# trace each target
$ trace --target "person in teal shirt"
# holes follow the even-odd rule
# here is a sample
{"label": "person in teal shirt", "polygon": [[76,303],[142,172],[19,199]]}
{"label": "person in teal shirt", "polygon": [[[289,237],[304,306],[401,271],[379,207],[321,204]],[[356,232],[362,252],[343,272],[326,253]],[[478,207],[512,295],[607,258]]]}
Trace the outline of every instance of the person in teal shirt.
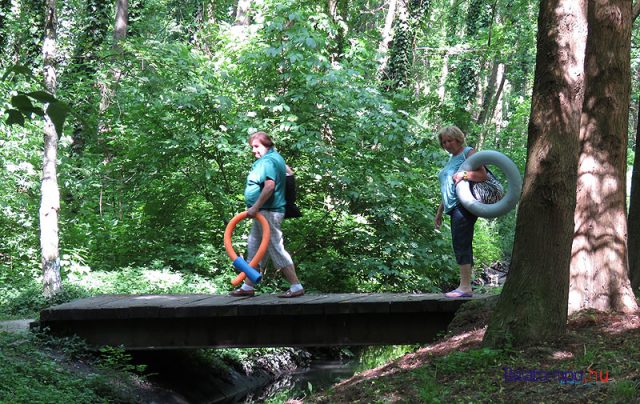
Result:
{"label": "person in teal shirt", "polygon": [[441,147],[451,154],[450,159],[438,175],[442,196],[442,201],[439,206],[435,218],[435,228],[440,230],[444,212],[451,217],[451,224],[452,244],[457,263],[460,268],[460,282],[458,288],[445,294],[446,297],[454,298],[459,297],[472,297],[471,279],[473,262],[473,255],[472,244],[475,224],[477,217],[464,208],[457,198],[456,189],[458,182],[465,180],[480,182],[487,179],[486,169],[482,166],[476,170],[459,172],[460,167],[465,159],[476,153],[474,149],[465,145],[465,137],[462,131],[456,126],[449,126],[440,130],[438,136]]}
{"label": "person in teal shirt", "polygon": [[[249,139],[249,144],[256,159],[247,177],[244,193],[248,216],[254,218],[248,242],[248,256],[246,261],[250,262],[256,254],[262,238],[262,227],[255,217],[259,211],[266,219],[270,227],[270,242],[264,259],[259,265],[263,267],[266,259],[270,258],[276,269],[280,269],[291,285],[288,291],[278,297],[289,298],[298,297],[304,295],[304,290],[297,276],[292,258],[284,247],[281,224],[285,214],[285,191],[287,167],[283,158],[275,149],[273,141],[267,133],[259,131],[251,135]],[[254,285],[249,278],[245,278],[243,285],[231,293],[232,296],[254,296],[255,292]]]}

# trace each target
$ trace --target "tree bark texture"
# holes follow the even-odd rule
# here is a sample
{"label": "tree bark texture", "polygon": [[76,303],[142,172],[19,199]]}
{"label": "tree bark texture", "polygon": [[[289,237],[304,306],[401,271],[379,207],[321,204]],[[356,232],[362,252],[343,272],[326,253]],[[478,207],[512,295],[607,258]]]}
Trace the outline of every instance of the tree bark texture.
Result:
{"label": "tree bark texture", "polygon": [[583,95],[583,61],[586,38],[586,0],[548,0],[541,3],[538,20],[537,55],[532,103],[528,133],[528,152],[524,183],[518,213],[510,273],[489,324],[484,340],[487,346],[501,346],[506,344],[523,345],[553,338],[564,333],[566,328],[570,257],[574,224],[575,190],[579,144],[579,126]]}
{"label": "tree bark texture", "polygon": [[392,37],[391,34],[393,23],[395,19],[397,0],[388,0],[388,7],[387,12],[385,18],[385,23],[381,34],[382,38],[381,42],[380,42],[378,51],[382,54],[386,53],[388,49],[388,45]]}
{"label": "tree bark texture", "polygon": [[[60,196],[57,178],[57,154],[58,134],[54,125],[49,117],[45,114],[43,165],[43,173],[41,185],[41,202],[39,215],[40,225],[41,260],[43,275],[43,292],[46,297],[51,297],[60,291],[61,287],[59,248],[58,215],[60,204]],[[43,46],[44,76],[45,86],[50,93],[55,95],[57,86],[55,64],[56,56],[56,0],[46,0],[46,12],[45,35]]]}
{"label": "tree bark texture", "polygon": [[496,54],[493,60],[491,68],[491,73],[489,77],[486,86],[481,90],[482,96],[482,101],[477,123],[481,125],[485,124],[489,115],[491,103],[493,99],[494,93],[496,89],[496,85],[498,77],[498,71],[500,63]]}
{"label": "tree bark texture", "polygon": [[[632,290],[637,291],[640,286],[640,148],[638,147],[640,140],[640,111],[637,123],[635,139],[635,152],[631,183],[631,187],[630,204],[628,218],[628,242],[627,249],[629,257],[629,274]],[[640,96],[638,102],[638,112],[640,109]]]}
{"label": "tree bark texture", "polygon": [[116,16],[115,20],[113,37],[114,41],[114,46],[118,46],[119,41],[125,38],[127,34],[128,24],[128,0],[116,0]]}
{"label": "tree bark texture", "polygon": [[578,172],[575,217],[575,230],[572,253],[569,304],[569,313],[586,308],[627,312],[637,310],[637,305],[631,289],[628,274],[626,198],[626,163],[628,116],[628,109],[630,98],[630,39],[632,18],[630,1],[625,0],[588,0],[588,24],[589,28],[585,58],[585,78],[586,86],[580,132],[581,150]]}

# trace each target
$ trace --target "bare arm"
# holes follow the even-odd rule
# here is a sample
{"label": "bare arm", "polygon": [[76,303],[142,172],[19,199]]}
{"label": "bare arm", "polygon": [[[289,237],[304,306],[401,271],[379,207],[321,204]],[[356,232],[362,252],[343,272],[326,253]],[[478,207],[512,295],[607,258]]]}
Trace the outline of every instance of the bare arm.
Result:
{"label": "bare arm", "polygon": [[444,207],[443,203],[441,202],[437,210],[437,212],[435,218],[435,227],[438,231],[439,230],[442,224],[442,220]]}
{"label": "bare arm", "polygon": [[[470,171],[466,171],[467,175],[467,180],[476,182],[480,182],[484,181],[488,178],[486,170],[484,166],[480,166],[478,169]],[[453,175],[453,179],[455,184],[464,179],[464,172],[458,172]],[[471,156],[476,153],[475,149],[471,149],[467,155],[467,158]]]}
{"label": "bare arm", "polygon": [[254,205],[250,207],[247,211],[249,217],[254,217],[258,212],[262,206],[272,195],[274,191],[275,187],[275,181],[271,180],[272,179],[267,179],[264,184],[264,186],[257,200]]}

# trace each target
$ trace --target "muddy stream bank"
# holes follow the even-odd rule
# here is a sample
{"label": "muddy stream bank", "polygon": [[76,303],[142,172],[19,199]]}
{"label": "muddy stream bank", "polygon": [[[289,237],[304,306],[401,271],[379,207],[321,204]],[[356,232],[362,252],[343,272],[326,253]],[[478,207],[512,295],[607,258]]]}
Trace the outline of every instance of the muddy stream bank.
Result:
{"label": "muddy stream bank", "polygon": [[176,393],[175,403],[209,404],[218,403],[258,403],[286,393],[291,398],[301,398],[309,394],[329,387],[340,380],[347,378],[354,374],[358,361],[355,357],[345,358],[340,351],[332,349],[305,349],[283,348],[275,352],[263,355],[246,364],[213,363],[204,359],[200,352],[186,350],[133,352],[133,361],[147,366],[148,381]]}

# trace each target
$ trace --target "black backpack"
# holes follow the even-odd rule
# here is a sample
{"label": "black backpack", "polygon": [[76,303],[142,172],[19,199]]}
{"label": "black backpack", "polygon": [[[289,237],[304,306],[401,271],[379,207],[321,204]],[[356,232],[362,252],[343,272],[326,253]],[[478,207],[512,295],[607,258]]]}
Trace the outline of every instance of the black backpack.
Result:
{"label": "black backpack", "polygon": [[286,203],[285,210],[285,218],[297,218],[303,216],[300,210],[295,203],[297,194],[296,183],[295,175],[291,174],[292,175],[286,175],[285,192],[285,199]]}

